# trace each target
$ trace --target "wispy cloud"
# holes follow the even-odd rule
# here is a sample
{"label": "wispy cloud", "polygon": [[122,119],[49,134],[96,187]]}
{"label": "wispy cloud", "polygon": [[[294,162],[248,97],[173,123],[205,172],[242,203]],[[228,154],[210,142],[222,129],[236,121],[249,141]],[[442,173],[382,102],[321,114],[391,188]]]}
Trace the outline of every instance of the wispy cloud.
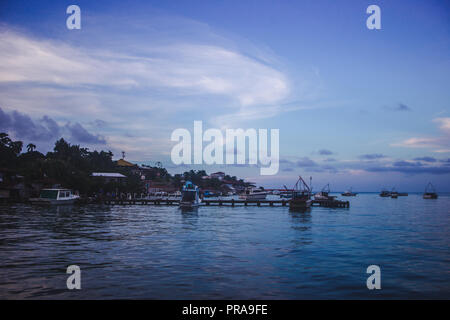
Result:
{"label": "wispy cloud", "polygon": [[80,48],[55,40],[37,40],[13,31],[0,30],[0,83],[30,83],[69,87],[112,87],[122,90],[137,88],[153,88],[170,89],[172,94],[186,95],[199,94],[208,94],[223,95],[237,101],[239,107],[252,105],[277,103],[289,93],[289,86],[286,76],[276,69],[231,49],[213,45],[185,43],[178,43],[162,46],[146,46],[143,53],[134,55],[87,48]]}
{"label": "wispy cloud", "polygon": [[435,158],[426,156],[424,157],[420,157],[414,158],[414,160],[419,161],[432,162],[436,162],[437,160]]}
{"label": "wispy cloud", "polygon": [[407,111],[412,111],[412,109],[407,105],[403,103],[399,103],[395,106],[388,106],[384,107],[384,109],[392,111],[398,111],[402,112]]}
{"label": "wispy cloud", "polygon": [[322,149],[317,152],[321,155],[331,155],[334,153],[331,151],[326,149]]}
{"label": "wispy cloud", "polygon": [[[146,28],[134,34],[131,40],[127,29],[117,31],[114,36],[123,41],[122,46],[111,45],[107,43],[112,33],[106,27],[75,45],[69,41],[38,37],[3,26],[0,31],[0,105],[7,111],[19,110],[37,119],[48,113],[58,122],[72,122],[66,129],[73,132],[77,138],[86,141],[94,141],[96,137],[89,137],[75,123],[86,127],[99,128],[97,123],[93,123],[92,118],[108,122],[107,134],[109,143],[121,142],[113,147],[118,149],[126,147],[138,157],[144,156],[135,139],[122,140],[128,135],[153,136],[153,147],[162,146],[157,152],[168,152],[168,143],[171,131],[179,126],[176,121],[182,116],[200,114],[203,120],[222,127],[231,125],[236,120],[265,118],[272,117],[290,108],[283,108],[281,103],[290,93],[289,79],[283,71],[275,65],[276,61],[271,54],[265,55],[263,49],[253,47],[251,55],[230,40],[215,41],[219,36],[211,35],[212,30],[200,24],[173,19],[174,23],[183,30],[195,29],[196,33],[207,33],[206,39],[181,37],[175,32],[153,28],[153,35],[165,41],[149,41]],[[90,40],[98,35],[98,41],[105,41],[105,46],[98,46]],[[164,26],[170,31],[172,21]],[[184,127],[190,119],[184,118]],[[98,143],[105,141],[101,137]],[[156,144],[154,139],[160,139]]]}
{"label": "wispy cloud", "polygon": [[434,152],[442,153],[446,153],[450,152],[450,117],[440,117],[433,119],[433,122],[437,123],[439,128],[441,132],[441,135],[436,137],[413,137],[405,140],[399,143],[392,144],[392,146],[398,146],[412,148],[427,148],[434,149]]}
{"label": "wispy cloud", "polygon": [[386,156],[382,154],[362,154],[364,155],[360,155],[359,158],[363,160],[375,160],[385,158]]}

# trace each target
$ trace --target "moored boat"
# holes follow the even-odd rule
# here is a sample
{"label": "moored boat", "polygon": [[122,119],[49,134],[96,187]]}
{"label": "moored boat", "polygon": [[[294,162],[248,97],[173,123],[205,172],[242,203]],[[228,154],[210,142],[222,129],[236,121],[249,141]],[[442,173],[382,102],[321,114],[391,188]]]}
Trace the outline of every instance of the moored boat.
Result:
{"label": "moored boat", "polygon": [[299,176],[299,178],[296,183],[293,189],[292,194],[291,200],[289,202],[289,208],[292,210],[303,210],[307,209],[311,207],[312,200],[311,199],[311,189],[301,176]]}
{"label": "moored boat", "polygon": [[252,188],[248,188],[244,191],[246,192],[238,197],[241,199],[248,200],[262,200],[266,199],[268,192],[267,192],[260,188],[258,189]]}
{"label": "moored boat", "polygon": [[391,196],[391,192],[386,190],[387,189],[383,189],[380,193],[380,195],[379,193],[380,197],[389,197]]}
{"label": "moored boat", "polygon": [[73,193],[72,190],[66,189],[42,189],[39,198],[30,198],[29,201],[33,204],[42,204],[59,205],[63,205],[72,204],[79,199],[79,195]]}
{"label": "moored boat", "polygon": [[330,190],[329,184],[328,184],[322,188],[322,190],[314,195],[314,199],[317,200],[333,200],[337,197],[335,196],[329,196]]}
{"label": "moored boat", "polygon": [[182,189],[181,194],[181,199],[179,205],[180,209],[191,209],[196,208],[200,205],[199,188],[191,182],[186,180],[185,184]]}
{"label": "moored boat", "polygon": [[426,199],[437,199],[438,197],[438,196],[434,187],[430,181],[426,187],[425,191],[423,195],[423,198]]}

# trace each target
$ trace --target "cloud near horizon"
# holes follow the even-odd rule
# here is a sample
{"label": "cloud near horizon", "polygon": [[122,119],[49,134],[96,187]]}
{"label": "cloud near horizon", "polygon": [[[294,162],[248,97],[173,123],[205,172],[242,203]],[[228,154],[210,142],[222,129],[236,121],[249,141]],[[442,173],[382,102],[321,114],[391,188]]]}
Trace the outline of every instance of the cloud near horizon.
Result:
{"label": "cloud near horizon", "polygon": [[405,140],[399,143],[392,144],[392,146],[398,146],[412,148],[426,148],[435,149],[432,151],[439,153],[446,153],[450,152],[450,117],[439,117],[432,120],[437,123],[440,131],[441,131],[441,135],[437,137],[413,137]]}

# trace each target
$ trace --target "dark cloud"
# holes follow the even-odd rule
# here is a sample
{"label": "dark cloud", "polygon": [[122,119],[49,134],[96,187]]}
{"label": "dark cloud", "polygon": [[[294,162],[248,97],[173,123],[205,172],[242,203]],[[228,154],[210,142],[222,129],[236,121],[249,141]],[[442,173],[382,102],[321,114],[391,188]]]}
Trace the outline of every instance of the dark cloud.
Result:
{"label": "dark cloud", "polygon": [[0,107],[0,130],[2,131],[11,132],[19,138],[37,141],[44,141],[60,137],[60,128],[56,122],[50,118],[46,116],[38,120],[34,121],[27,115],[17,111],[13,111],[9,113],[4,112]]}
{"label": "dark cloud", "polygon": [[387,166],[373,167],[367,168],[366,171],[373,172],[396,172],[410,174],[450,174],[450,167],[445,165],[441,166],[433,166],[425,165],[420,162],[413,162],[402,160],[398,161],[394,161],[391,165]]}
{"label": "dark cloud", "polygon": [[366,154],[359,156],[360,159],[367,160],[374,160],[379,159],[387,157],[386,156],[382,154]]}
{"label": "dark cloud", "polygon": [[85,128],[78,123],[74,123],[76,124],[67,124],[66,127],[70,133],[73,140],[77,141],[78,142],[94,144],[105,144],[106,142],[104,138],[102,136],[89,133]]}
{"label": "dark cloud", "polygon": [[321,149],[320,151],[319,149],[319,154],[322,155],[332,155],[333,153],[332,151],[325,149]]}
{"label": "dark cloud", "polygon": [[287,172],[292,172],[293,170],[294,169],[289,167],[287,168],[283,168],[282,171]]}
{"label": "dark cloud", "polygon": [[0,130],[2,130],[6,131],[6,129],[9,129],[12,123],[11,117],[2,110],[2,108],[0,108]]}
{"label": "dark cloud", "polygon": [[397,107],[394,109],[397,111],[411,111],[411,108],[408,106],[402,103],[399,103]]}
{"label": "dark cloud", "polygon": [[0,131],[4,132],[13,133],[15,137],[32,141],[48,141],[58,139],[67,131],[71,136],[72,141],[76,142],[98,144],[105,144],[106,142],[102,136],[89,133],[80,123],[70,124],[63,126],[58,125],[56,121],[46,115],[37,120],[33,120],[28,115],[15,111],[7,113],[0,108]]}
{"label": "dark cloud", "polygon": [[280,159],[279,162],[281,164],[293,164],[293,162],[289,160],[285,159]]}
{"label": "dark cloud", "polygon": [[412,109],[408,106],[406,104],[400,103],[398,105],[394,106],[389,106],[383,107],[387,110],[394,111],[412,111]]}
{"label": "dark cloud", "polygon": [[445,174],[450,174],[450,167],[446,166],[435,167],[419,166],[398,166],[396,167],[375,167],[367,168],[366,171],[373,172],[396,172],[410,174],[438,174],[436,175]]}
{"label": "dark cloud", "polygon": [[414,163],[402,160],[401,161],[397,161],[392,164],[395,167],[419,167],[423,165],[419,162],[416,162]]}
{"label": "dark cloud", "polygon": [[417,161],[433,162],[433,163],[437,161],[438,160],[432,157],[420,157],[413,159]]}
{"label": "dark cloud", "polygon": [[102,128],[106,127],[108,123],[105,121],[98,119],[97,119],[92,122],[92,125],[98,128]]}
{"label": "dark cloud", "polygon": [[309,171],[313,172],[322,173],[326,172],[329,173],[336,173],[339,171],[335,167],[327,165],[323,165],[325,166],[320,166],[311,168]]}
{"label": "dark cloud", "polygon": [[300,159],[295,164],[299,167],[312,167],[317,166],[317,164],[316,162],[312,160],[307,157],[304,157]]}

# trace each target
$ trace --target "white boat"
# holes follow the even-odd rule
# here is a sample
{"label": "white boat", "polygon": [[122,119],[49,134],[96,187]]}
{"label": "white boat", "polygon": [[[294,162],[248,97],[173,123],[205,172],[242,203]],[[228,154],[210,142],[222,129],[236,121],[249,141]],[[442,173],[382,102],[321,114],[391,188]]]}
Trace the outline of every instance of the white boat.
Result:
{"label": "white boat", "polygon": [[322,190],[314,195],[314,199],[317,200],[332,200],[336,198],[336,196],[331,196],[329,195],[330,191],[330,188],[328,183]]}
{"label": "white boat", "polygon": [[181,194],[181,200],[179,204],[180,208],[183,209],[190,209],[197,208],[200,204],[199,190],[198,187],[191,182],[190,181],[186,181],[186,182],[182,189]]}
{"label": "white boat", "polygon": [[34,204],[43,204],[60,205],[73,204],[78,198],[79,200],[79,195],[73,194],[72,190],[66,189],[42,189],[40,193],[40,198],[30,198],[29,201]]}
{"label": "white boat", "polygon": [[245,193],[239,196],[240,199],[249,200],[262,200],[266,199],[268,192],[263,191],[263,189],[262,189],[249,188],[245,190]]}
{"label": "white boat", "polygon": [[356,196],[357,194],[358,193],[352,192],[352,188],[351,188],[345,192],[340,195],[344,196],[348,196],[346,197],[351,196]]}

